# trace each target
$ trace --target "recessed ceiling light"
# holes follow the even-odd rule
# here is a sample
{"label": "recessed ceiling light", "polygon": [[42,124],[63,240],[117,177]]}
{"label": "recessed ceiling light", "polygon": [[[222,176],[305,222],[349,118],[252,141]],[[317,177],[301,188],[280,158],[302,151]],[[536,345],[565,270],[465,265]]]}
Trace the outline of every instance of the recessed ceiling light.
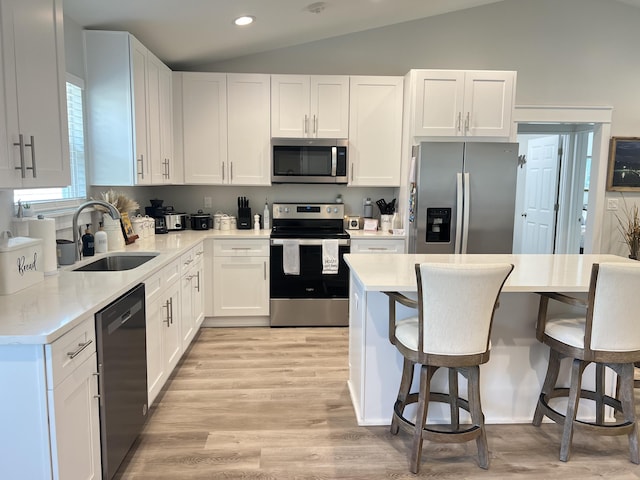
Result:
{"label": "recessed ceiling light", "polygon": [[240,17],[239,17],[234,20],[234,24],[238,26],[245,26],[250,24],[254,22],[255,21],[255,17],[251,16],[242,16]]}

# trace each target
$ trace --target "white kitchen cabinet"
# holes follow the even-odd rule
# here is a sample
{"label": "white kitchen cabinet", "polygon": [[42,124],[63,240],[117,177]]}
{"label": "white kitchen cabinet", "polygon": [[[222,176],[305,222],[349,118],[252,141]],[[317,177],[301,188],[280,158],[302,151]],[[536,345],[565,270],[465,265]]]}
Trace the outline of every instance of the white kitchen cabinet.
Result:
{"label": "white kitchen cabinet", "polygon": [[154,55],[149,51],[147,55],[148,117],[148,152],[152,184],[169,184],[182,183],[181,179],[177,179],[175,162],[173,151],[173,114],[172,91],[172,71]]}
{"label": "white kitchen cabinet", "polygon": [[0,111],[5,112],[0,121],[0,188],[64,187],[70,185],[69,151],[67,117],[62,0],[0,0],[0,35],[2,75],[0,75]]}
{"label": "white kitchen cabinet", "polygon": [[153,275],[145,281],[146,309],[147,376],[148,398],[148,404],[151,405],[161,390],[173,369],[177,364],[183,351],[181,338],[180,285],[179,281],[180,271],[180,263],[179,258],[166,266],[159,272]]}
{"label": "white kitchen cabinet", "polygon": [[176,144],[181,144],[184,169],[184,179],[186,184],[237,185],[270,185],[270,79],[269,75],[251,74],[198,73],[184,72],[174,74],[174,78],[181,84],[179,105],[181,122],[177,122]]}
{"label": "white kitchen cabinet", "polygon": [[94,318],[90,315],[80,324],[49,345],[4,345],[0,347],[0,383],[8,394],[0,395],[0,464],[2,468],[2,478],[81,480],[102,478],[97,389],[97,372]]}
{"label": "white kitchen cabinet", "polygon": [[259,74],[227,74],[227,141],[228,183],[238,185],[270,185],[270,136],[270,76]]}
{"label": "white kitchen cabinet", "polygon": [[227,129],[226,74],[212,73],[199,73],[184,72],[173,75],[179,75],[182,86],[181,111],[182,122],[181,135],[183,147],[184,179],[185,184],[221,184],[226,182],[229,174],[226,164],[227,158]]}
{"label": "white kitchen cabinet", "polygon": [[405,240],[400,238],[394,238],[382,237],[384,238],[370,239],[351,238],[350,253],[372,253],[380,254],[383,253],[395,253],[400,254],[404,253],[405,247]]}
{"label": "white kitchen cabinet", "polygon": [[213,246],[213,317],[262,316],[269,314],[269,239],[249,240],[215,240]]}
{"label": "white kitchen cabinet", "polygon": [[383,76],[384,77],[352,76],[350,80],[349,111],[349,138],[350,186],[400,186],[403,97],[403,77]]}
{"label": "white kitchen cabinet", "polygon": [[202,242],[181,256],[180,262],[182,266],[181,289],[181,317],[180,321],[181,329],[181,339],[183,352],[187,349],[197,332],[204,319],[204,248]]}
{"label": "white kitchen cabinet", "polygon": [[271,137],[300,138],[348,138],[349,108],[349,77],[322,75],[316,76],[294,75],[271,75]]}
{"label": "white kitchen cabinet", "polygon": [[142,44],[127,32],[86,30],[85,34],[85,46],[88,146],[88,157],[91,162],[90,183],[94,185],[143,185],[173,183],[170,177],[170,161],[173,156],[172,149],[171,86],[168,69]]}
{"label": "white kitchen cabinet", "polygon": [[411,79],[414,111],[414,123],[412,132],[414,136],[445,137],[509,137],[512,129],[512,119],[515,97],[516,71],[506,71],[412,70],[408,75]]}

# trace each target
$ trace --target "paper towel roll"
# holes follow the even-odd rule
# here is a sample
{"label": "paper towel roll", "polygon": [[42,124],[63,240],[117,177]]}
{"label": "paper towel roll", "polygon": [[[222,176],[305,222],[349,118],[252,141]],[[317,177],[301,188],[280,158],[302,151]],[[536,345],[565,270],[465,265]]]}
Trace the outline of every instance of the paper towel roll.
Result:
{"label": "paper towel roll", "polygon": [[38,218],[29,220],[29,237],[42,239],[43,264],[44,275],[51,275],[57,273],[56,231],[54,219],[46,218],[39,216]]}

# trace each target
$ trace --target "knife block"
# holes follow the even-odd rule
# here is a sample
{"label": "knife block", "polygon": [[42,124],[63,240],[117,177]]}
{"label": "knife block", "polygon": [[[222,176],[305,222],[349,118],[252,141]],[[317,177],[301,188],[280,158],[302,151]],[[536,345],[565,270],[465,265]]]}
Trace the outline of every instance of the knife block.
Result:
{"label": "knife block", "polygon": [[237,224],[237,229],[252,229],[252,221],[251,208],[247,207],[238,207]]}

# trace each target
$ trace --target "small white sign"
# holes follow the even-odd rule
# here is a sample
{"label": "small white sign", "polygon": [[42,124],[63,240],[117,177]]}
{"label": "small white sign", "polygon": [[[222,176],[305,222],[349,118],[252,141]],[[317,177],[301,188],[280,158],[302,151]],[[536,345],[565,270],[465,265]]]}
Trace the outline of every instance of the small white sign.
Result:
{"label": "small white sign", "polygon": [[364,220],[364,231],[377,231],[378,227],[378,220],[376,219],[370,219],[368,218]]}

